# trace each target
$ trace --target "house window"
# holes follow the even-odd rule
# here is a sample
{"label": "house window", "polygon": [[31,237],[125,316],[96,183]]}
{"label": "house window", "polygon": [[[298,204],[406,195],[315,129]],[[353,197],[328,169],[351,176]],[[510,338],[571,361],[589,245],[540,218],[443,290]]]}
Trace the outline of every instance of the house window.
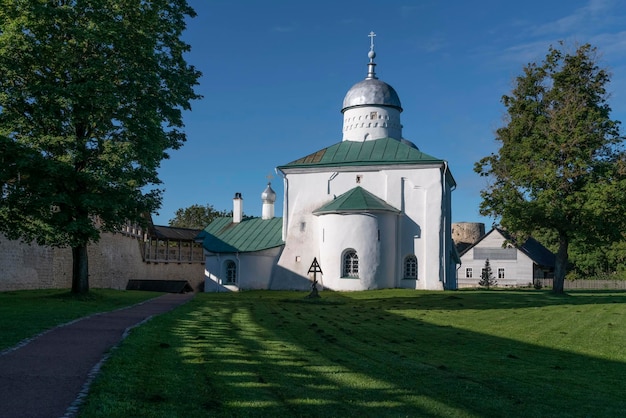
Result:
{"label": "house window", "polygon": [[404,278],[407,279],[417,279],[417,259],[415,255],[410,255],[405,258],[404,265]]}
{"label": "house window", "polygon": [[237,282],[237,266],[235,262],[231,260],[227,260],[225,265],[226,269],[226,284],[233,284]]}
{"label": "house window", "polygon": [[498,279],[504,279],[505,277],[505,269],[503,268],[498,268]]}
{"label": "house window", "polygon": [[466,273],[465,277],[468,278],[472,278],[473,276],[473,269],[471,268],[466,268]]}
{"label": "house window", "polygon": [[373,119],[377,119],[378,115],[377,117],[377,112],[373,111],[375,112],[370,112],[370,119],[375,120]]}
{"label": "house window", "polygon": [[352,250],[347,250],[343,256],[343,262],[342,277],[349,277],[354,278],[358,277],[359,267],[359,262],[358,257],[356,251]]}

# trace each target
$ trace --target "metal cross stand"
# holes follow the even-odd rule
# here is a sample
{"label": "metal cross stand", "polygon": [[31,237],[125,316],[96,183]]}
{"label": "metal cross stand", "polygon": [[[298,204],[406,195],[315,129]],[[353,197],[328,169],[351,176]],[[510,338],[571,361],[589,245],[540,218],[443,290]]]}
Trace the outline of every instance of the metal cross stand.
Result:
{"label": "metal cross stand", "polygon": [[323,273],[319,264],[316,258],[315,257],[308,271],[308,273],[313,273],[314,276],[312,285],[311,286],[311,291],[307,297],[308,298],[318,298],[320,297],[318,292],[317,285],[317,276],[316,278],[317,273],[323,274]]}

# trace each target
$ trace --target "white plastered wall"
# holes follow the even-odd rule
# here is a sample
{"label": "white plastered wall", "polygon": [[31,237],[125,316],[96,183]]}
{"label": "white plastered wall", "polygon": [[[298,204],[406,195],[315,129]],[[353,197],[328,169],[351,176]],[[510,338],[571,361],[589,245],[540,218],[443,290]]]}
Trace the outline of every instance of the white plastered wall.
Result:
{"label": "white plastered wall", "polygon": [[[320,259],[321,233],[320,216],[314,216],[312,212],[335,198],[355,187],[360,186],[403,212],[390,228],[397,228],[396,243],[385,248],[386,258],[394,259],[394,265],[387,270],[393,274],[390,283],[378,277],[377,287],[403,287],[442,290],[448,264],[442,243],[445,233],[442,210],[450,205],[443,205],[443,179],[441,165],[357,167],[345,167],[332,171],[285,169],[285,195],[283,213],[283,238],[286,244],[279,261],[279,270],[273,283],[273,288],[298,288],[289,284],[309,278],[308,270],[314,257]],[[403,257],[413,252],[418,258],[418,281],[401,281]],[[327,276],[325,266],[321,264],[322,269]]]}
{"label": "white plastered wall", "polygon": [[[245,253],[230,253],[224,254],[210,253],[206,252],[205,273],[205,291],[209,292],[237,290],[268,289],[273,271],[281,252],[282,247],[278,247],[260,251]],[[237,267],[237,283],[231,286],[226,287],[226,264],[229,260],[234,261]]]}
{"label": "white plastered wall", "polygon": [[[394,287],[394,277],[396,230],[396,223],[397,215],[391,212],[371,213],[327,214],[319,216],[318,224],[320,229],[319,234],[322,238],[320,246],[320,257],[318,261],[323,268],[323,287],[335,290],[365,290]],[[343,273],[343,254],[348,250],[355,250],[360,264],[358,277],[346,277]]]}
{"label": "white plastered wall", "polygon": [[[517,250],[517,260],[502,260],[490,259],[490,264],[494,277],[497,282],[497,286],[526,286],[533,281],[533,270],[534,262],[525,254],[521,251]],[[457,279],[460,287],[474,287],[478,286],[482,270],[485,264],[485,259],[474,259],[474,250],[477,248],[501,248],[506,240],[497,230],[493,230],[475,246],[466,252],[461,258],[461,267],[458,271]],[[498,279],[498,268],[504,268],[505,279]],[[466,278],[466,268],[472,268],[472,279]]]}
{"label": "white plastered wall", "polygon": [[395,108],[380,106],[359,106],[344,111],[343,136],[343,141],[349,141],[362,142],[368,140],[372,140],[389,137],[398,140],[402,138],[402,126],[400,120],[400,110]]}

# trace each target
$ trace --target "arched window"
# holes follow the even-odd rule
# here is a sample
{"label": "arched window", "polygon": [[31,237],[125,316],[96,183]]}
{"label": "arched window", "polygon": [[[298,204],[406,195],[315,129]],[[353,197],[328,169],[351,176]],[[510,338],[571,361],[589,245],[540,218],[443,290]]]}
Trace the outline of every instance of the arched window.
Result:
{"label": "arched window", "polygon": [[344,252],[343,260],[342,277],[358,277],[359,267],[359,263],[357,254],[355,250],[348,250]]}
{"label": "arched window", "polygon": [[226,284],[233,284],[237,282],[237,266],[235,262],[231,260],[227,260],[225,264],[226,274]]}
{"label": "arched window", "polygon": [[404,263],[404,278],[407,279],[417,279],[417,259],[415,255],[409,255],[405,258]]}

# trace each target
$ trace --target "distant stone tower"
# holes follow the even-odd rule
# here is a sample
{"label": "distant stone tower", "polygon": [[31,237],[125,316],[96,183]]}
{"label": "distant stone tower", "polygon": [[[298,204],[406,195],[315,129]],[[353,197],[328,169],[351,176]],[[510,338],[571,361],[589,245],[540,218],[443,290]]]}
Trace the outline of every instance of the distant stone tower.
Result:
{"label": "distant stone tower", "polygon": [[452,238],[456,246],[459,253],[463,251],[468,247],[476,243],[481,237],[485,235],[485,226],[483,223],[471,222],[461,222],[459,223],[452,223]]}

